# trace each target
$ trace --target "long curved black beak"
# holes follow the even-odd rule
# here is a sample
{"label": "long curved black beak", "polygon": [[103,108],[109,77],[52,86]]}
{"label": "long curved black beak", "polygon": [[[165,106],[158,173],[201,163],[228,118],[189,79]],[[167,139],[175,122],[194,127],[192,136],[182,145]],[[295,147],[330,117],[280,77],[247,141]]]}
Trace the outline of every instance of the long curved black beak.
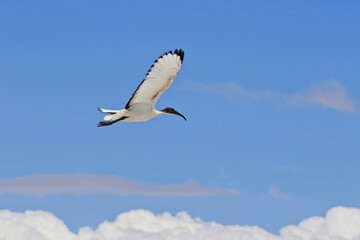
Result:
{"label": "long curved black beak", "polygon": [[173,114],[177,115],[181,117],[186,121],[188,120],[186,119],[185,116],[178,112],[174,110]]}
{"label": "long curved black beak", "polygon": [[187,120],[184,115],[183,115],[175,110],[176,109],[171,108],[167,107],[169,108],[166,108],[162,110],[161,111],[168,114],[173,114],[177,115],[181,117],[186,121],[187,121]]}

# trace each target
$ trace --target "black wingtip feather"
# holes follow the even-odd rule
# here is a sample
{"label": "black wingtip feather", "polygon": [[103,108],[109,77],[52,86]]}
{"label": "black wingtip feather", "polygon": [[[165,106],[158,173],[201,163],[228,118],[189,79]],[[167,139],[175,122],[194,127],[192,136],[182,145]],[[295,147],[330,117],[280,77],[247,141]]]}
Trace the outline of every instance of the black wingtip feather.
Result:
{"label": "black wingtip feather", "polygon": [[115,122],[106,121],[102,121],[98,123],[97,126],[98,127],[102,127],[111,125]]}
{"label": "black wingtip feather", "polygon": [[180,57],[181,62],[183,62],[184,56],[184,51],[181,49],[175,49],[174,54],[179,55],[177,56],[181,56]]}
{"label": "black wingtip feather", "polygon": [[154,65],[158,60],[158,59],[164,56],[164,55],[171,54],[171,55],[174,54],[179,56],[181,61],[182,62],[183,62],[184,56],[184,51],[181,49],[175,49],[174,51],[170,50],[171,51],[166,52],[162,55],[156,60],[155,59]]}

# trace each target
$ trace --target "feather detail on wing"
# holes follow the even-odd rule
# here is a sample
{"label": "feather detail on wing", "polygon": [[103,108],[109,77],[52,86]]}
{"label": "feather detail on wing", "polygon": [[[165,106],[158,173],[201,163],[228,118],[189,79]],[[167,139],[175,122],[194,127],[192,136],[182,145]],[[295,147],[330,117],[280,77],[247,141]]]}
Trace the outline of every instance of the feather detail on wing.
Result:
{"label": "feather detail on wing", "polygon": [[128,102],[125,107],[125,110],[129,108],[133,105],[139,103],[144,103],[149,105],[154,106],[160,97],[171,85],[173,80],[176,76],[181,67],[182,62],[184,57],[184,51],[180,49],[178,51],[177,48],[174,52],[170,51],[165,53],[157,59],[154,63],[150,68],[145,78],[137,88]]}

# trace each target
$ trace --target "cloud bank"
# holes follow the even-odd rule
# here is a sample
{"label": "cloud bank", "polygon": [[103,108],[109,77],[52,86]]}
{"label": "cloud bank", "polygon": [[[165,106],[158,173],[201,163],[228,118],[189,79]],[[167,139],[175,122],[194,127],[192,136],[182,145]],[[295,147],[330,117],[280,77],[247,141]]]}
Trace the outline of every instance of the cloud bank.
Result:
{"label": "cloud bank", "polygon": [[328,80],[312,86],[304,93],[287,94],[265,90],[252,90],[244,87],[237,83],[215,83],[207,84],[196,82],[188,82],[188,86],[192,89],[202,92],[232,99],[239,99],[237,98],[252,100],[276,100],[292,106],[303,105],[315,105],[340,111],[352,112],[356,112],[356,107],[355,105],[348,95],[346,89],[339,81],[333,80]]}
{"label": "cloud bank", "polygon": [[87,194],[106,193],[127,196],[131,195],[148,196],[203,196],[226,195],[235,195],[239,193],[235,190],[223,190],[216,188],[211,188],[202,186],[195,182],[175,185],[148,185],[116,176],[109,176],[85,174],[76,174],[72,175],[37,175],[20,177],[9,179],[0,179],[0,194],[11,194],[30,195],[41,196],[61,194],[73,194],[80,195]]}
{"label": "cloud bank", "polygon": [[198,218],[194,218],[185,212],[180,212],[174,216],[168,213],[157,215],[149,211],[143,210],[135,210],[120,214],[113,222],[106,221],[100,224],[97,229],[92,229],[88,227],[84,227],[79,229],[78,233],[71,232],[61,220],[56,217],[51,213],[42,211],[28,211],[21,213],[4,210],[0,210],[0,240],[7,240],[116,240],[158,240],[162,239],[181,240],[243,240],[245,239],[258,240],[360,240],[360,209],[355,208],[335,207],[328,211],[325,217],[311,217],[301,222],[297,225],[287,226],[281,229],[279,235],[272,234],[259,227],[253,226],[247,226],[231,225],[227,226],[213,222],[206,222]]}

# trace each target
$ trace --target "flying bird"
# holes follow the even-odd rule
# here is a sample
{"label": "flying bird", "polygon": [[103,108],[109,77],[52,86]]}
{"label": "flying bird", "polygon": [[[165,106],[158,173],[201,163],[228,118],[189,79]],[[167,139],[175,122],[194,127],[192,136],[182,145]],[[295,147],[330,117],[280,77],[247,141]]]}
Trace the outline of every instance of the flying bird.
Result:
{"label": "flying bird", "polygon": [[121,110],[113,110],[101,108],[98,108],[99,111],[107,114],[102,121],[97,124],[98,127],[108,126],[120,121],[127,122],[143,122],[163,114],[174,114],[179,116],[186,120],[185,117],[174,109],[170,107],[160,110],[155,110],[155,105],[160,97],[171,85],[181,67],[184,56],[184,51],[180,49],[176,49],[174,52],[170,51],[165,53],[157,59],[155,61],[148,71],[145,78],[137,88],[125,106],[125,108]]}

